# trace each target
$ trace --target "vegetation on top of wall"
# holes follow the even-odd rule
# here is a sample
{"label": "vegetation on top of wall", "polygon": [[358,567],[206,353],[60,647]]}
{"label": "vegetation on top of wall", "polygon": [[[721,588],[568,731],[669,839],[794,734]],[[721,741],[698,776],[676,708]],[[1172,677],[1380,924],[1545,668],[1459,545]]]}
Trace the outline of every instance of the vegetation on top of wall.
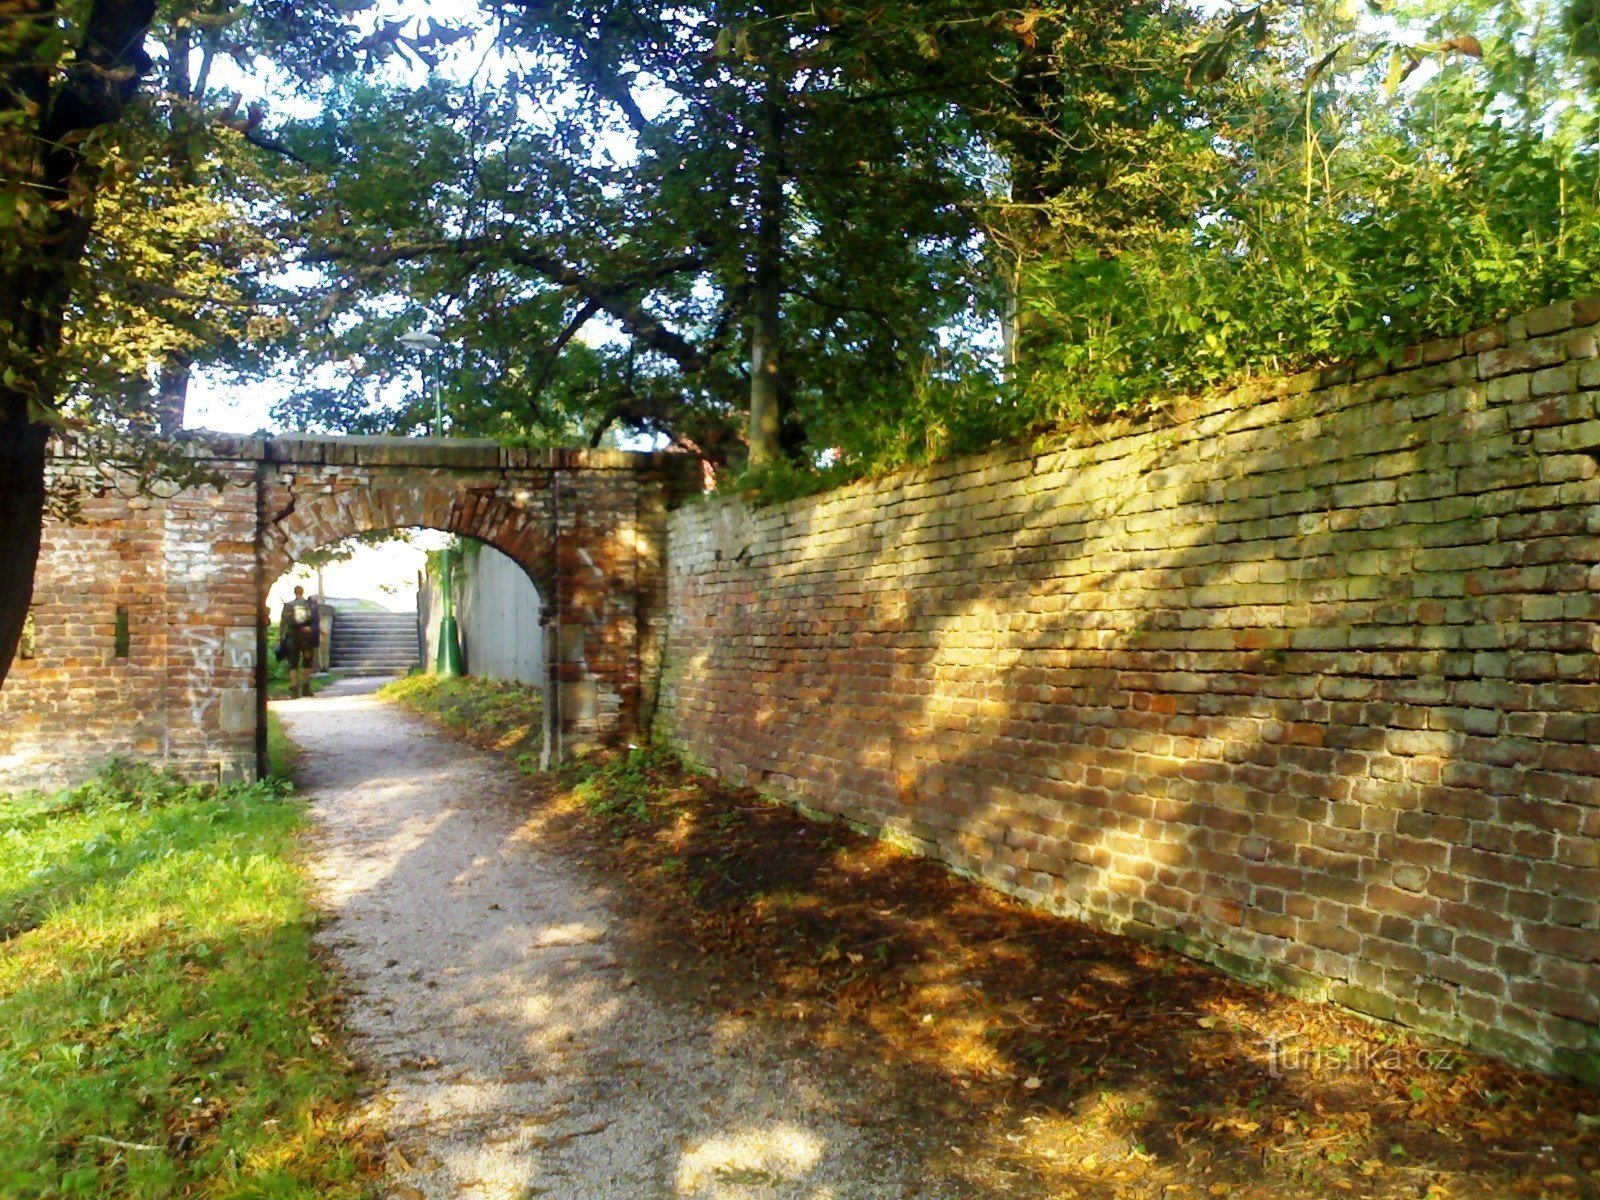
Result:
{"label": "vegetation on top of wall", "polygon": [[1546,303],[1585,294],[1600,268],[1600,159],[1593,144],[1489,119],[1496,97],[1453,80],[1433,84],[1407,122],[1385,113],[1344,114],[1328,138],[1343,141],[1338,124],[1363,123],[1356,146],[1330,145],[1309,179],[1298,177],[1293,144],[1257,148],[1272,157],[1210,204],[1200,224],[1147,237],[1109,256],[1091,246],[1034,265],[1029,305],[1042,337],[1026,391],[1040,420],[1065,421],[1148,406],[1172,390],[1207,387],[1249,373],[1273,373],[1395,350],[1439,336],[1458,334]]}
{"label": "vegetation on top of wall", "polygon": [[[1229,10],[1199,30],[1186,97],[1126,136],[1138,139],[1139,160],[1096,191],[1061,189],[1034,207],[1028,240],[1018,244],[1015,366],[1003,376],[955,353],[917,385],[878,395],[861,391],[811,419],[811,456],[734,477],[735,486],[757,501],[782,500],[868,475],[1161,406],[1177,395],[1355,358],[1381,356],[1441,336],[1461,334],[1551,302],[1586,295],[1600,269],[1600,148],[1581,23],[1563,27],[1555,6],[1544,2],[1444,6],[1422,0],[1384,9],[1392,21],[1379,33],[1353,16],[1323,8]],[[1103,136],[1086,117],[1082,137]]]}

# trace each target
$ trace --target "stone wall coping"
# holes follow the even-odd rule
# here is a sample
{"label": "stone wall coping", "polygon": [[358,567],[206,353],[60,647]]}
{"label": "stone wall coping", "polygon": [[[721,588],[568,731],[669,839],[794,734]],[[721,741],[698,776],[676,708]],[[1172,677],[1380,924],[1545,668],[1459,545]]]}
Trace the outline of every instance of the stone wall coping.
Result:
{"label": "stone wall coping", "polygon": [[183,438],[194,457],[221,460],[265,461],[281,464],[374,466],[459,469],[603,470],[633,472],[699,473],[699,459],[679,451],[626,451],[572,447],[531,448],[503,446],[491,439],[442,437],[341,436],[300,433],[272,434],[239,434],[196,429]]}

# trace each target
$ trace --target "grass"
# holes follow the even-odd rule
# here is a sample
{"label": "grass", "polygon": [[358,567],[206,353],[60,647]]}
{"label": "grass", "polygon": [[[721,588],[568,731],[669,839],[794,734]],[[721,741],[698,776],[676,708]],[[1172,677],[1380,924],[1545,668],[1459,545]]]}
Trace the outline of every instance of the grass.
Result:
{"label": "grass", "polygon": [[[1591,1200],[1600,1195],[1600,1093],[1238,981],[1176,953],[1037,912],[838,823],[821,823],[693,770],[657,749],[593,757],[530,780],[529,832],[600,874],[646,952],[633,973],[638,985],[705,1006],[729,1020],[765,1019],[795,1040],[878,1076],[874,1119],[907,1128],[927,1151],[929,1178],[963,1178],[980,1194],[1101,1198],[1156,1196],[1278,1200],[1291,1195],[1352,1195],[1374,1200]],[[428,708],[478,744],[493,745],[504,734],[463,694],[477,684],[455,682],[452,701]]]}
{"label": "grass", "polygon": [[276,712],[269,710],[267,716],[267,738],[268,768],[270,777],[276,780],[287,780],[291,778],[299,750],[288,737],[281,719]]}
{"label": "grass", "polygon": [[294,860],[302,810],[278,781],[223,789],[188,785],[144,768],[119,767],[70,793],[0,796],[0,1130],[0,1196],[354,1199],[367,1193],[376,1157],[348,1122],[357,1076],[338,1046],[336,993],[310,942],[316,918]]}
{"label": "grass", "polygon": [[518,683],[473,676],[445,679],[429,674],[414,674],[385,685],[378,695],[400,702],[489,747],[510,754],[519,767],[529,774],[538,770],[543,740],[540,692]]}

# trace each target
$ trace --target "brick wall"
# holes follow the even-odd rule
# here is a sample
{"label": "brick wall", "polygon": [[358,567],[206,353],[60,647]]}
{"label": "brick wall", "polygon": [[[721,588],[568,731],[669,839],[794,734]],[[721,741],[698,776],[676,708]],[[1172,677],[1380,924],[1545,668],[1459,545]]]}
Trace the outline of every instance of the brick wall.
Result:
{"label": "brick wall", "polygon": [[0,785],[53,787],[79,780],[113,756],[171,764],[197,777],[251,777],[256,767],[257,566],[255,462],[224,457],[207,464],[221,484],[176,492],[58,450],[50,470],[81,485],[81,514],[73,523],[49,521],[44,528],[32,607],[32,656],[16,660],[0,694]]}
{"label": "brick wall", "polygon": [[702,764],[818,811],[843,816],[1045,907],[1176,946],[1238,972],[1529,1061],[1600,1079],[1600,437],[1599,301],[1580,301],[1369,362],[1208,397],[1145,424],[1086,431],[1058,443],[963,459],[752,512],[726,499],[674,512],[669,537],[669,643],[658,731]]}
{"label": "brick wall", "polygon": [[696,461],[684,455],[560,449],[516,449],[465,439],[204,436],[189,442],[188,451],[216,482],[180,490],[141,482],[58,446],[50,470],[83,488],[82,511],[74,522],[47,522],[34,592],[32,656],[17,661],[0,694],[0,788],[63,786],[84,778],[113,756],[152,761],[197,778],[253,777],[257,769],[265,700],[258,666],[264,646],[266,588],[304,552],[366,531],[423,526],[484,540],[515,559],[539,588],[555,634],[553,751],[559,755],[638,736],[653,703],[665,622],[662,556],[667,506],[694,489]]}

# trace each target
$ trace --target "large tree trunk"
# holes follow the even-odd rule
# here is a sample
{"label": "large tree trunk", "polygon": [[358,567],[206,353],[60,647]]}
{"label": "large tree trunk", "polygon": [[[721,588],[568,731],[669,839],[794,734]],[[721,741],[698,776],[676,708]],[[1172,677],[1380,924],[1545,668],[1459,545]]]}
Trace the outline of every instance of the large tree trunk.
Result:
{"label": "large tree trunk", "polygon": [[160,365],[158,373],[157,428],[162,437],[171,437],[183,429],[186,413],[187,394],[192,375],[192,356],[186,352],[174,350],[168,353]]}
{"label": "large tree trunk", "polygon": [[25,261],[0,269],[0,334],[9,344],[6,364],[11,376],[0,387],[0,686],[9,673],[30,607],[46,498],[45,473],[46,447],[51,428],[45,421],[52,409],[59,382],[53,359],[60,349],[64,311],[72,289],[73,273],[87,240],[91,217],[77,207],[51,214],[49,238]]}
{"label": "large tree trunk", "polygon": [[21,638],[30,604],[40,543],[45,497],[45,466],[47,427],[27,422],[27,397],[10,388],[0,390],[0,410],[5,414],[0,426],[0,686],[4,683]]}
{"label": "large tree trunk", "polygon": [[155,0],[93,0],[76,51],[64,72],[41,51],[61,24],[57,6],[44,0],[22,0],[6,9],[8,55],[0,64],[0,181],[14,189],[20,182],[25,206],[13,208],[0,227],[0,470],[0,685],[9,673],[31,602],[45,502],[45,447],[60,385],[58,364],[64,314],[93,222],[94,181],[82,149],[86,132],[117,121],[151,63],[142,46],[156,9]]}
{"label": "large tree trunk", "polygon": [[781,454],[783,387],[781,363],[781,315],[784,206],[782,144],[782,84],[773,77],[761,105],[757,173],[757,231],[752,286],[750,324],[750,361],[749,464],[756,467],[774,460]]}

